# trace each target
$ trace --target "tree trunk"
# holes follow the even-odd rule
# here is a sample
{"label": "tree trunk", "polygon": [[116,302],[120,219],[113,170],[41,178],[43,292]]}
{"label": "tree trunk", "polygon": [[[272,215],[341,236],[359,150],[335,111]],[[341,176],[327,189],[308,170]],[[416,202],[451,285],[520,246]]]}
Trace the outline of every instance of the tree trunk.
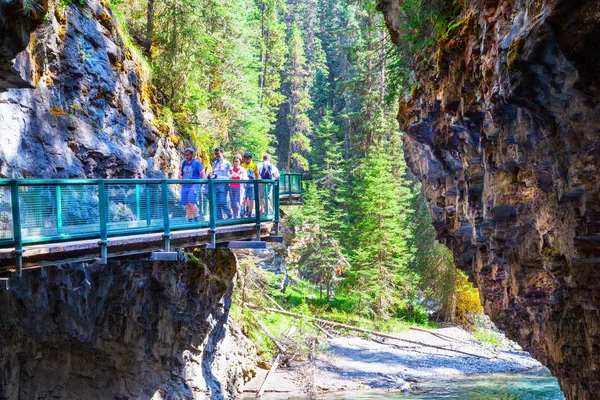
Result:
{"label": "tree trunk", "polygon": [[146,39],[147,43],[146,44],[145,52],[149,60],[152,60],[152,50],[154,31],[154,10],[155,0],[148,0],[147,9]]}

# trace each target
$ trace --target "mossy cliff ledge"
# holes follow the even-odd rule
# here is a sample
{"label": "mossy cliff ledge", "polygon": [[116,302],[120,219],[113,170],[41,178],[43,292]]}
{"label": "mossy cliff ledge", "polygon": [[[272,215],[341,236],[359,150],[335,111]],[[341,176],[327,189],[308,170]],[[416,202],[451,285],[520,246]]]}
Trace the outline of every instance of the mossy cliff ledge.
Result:
{"label": "mossy cliff ledge", "polygon": [[156,90],[152,85],[149,68],[133,47],[126,46],[127,41],[106,0],[91,0],[66,2],[39,0],[0,0],[0,46],[0,91],[0,177],[21,177],[66,178],[99,177],[118,178],[175,176],[180,160],[183,142],[173,143],[173,129],[159,120],[160,107],[156,99]]}
{"label": "mossy cliff ledge", "polygon": [[[429,57],[420,61],[416,77],[421,85],[401,101],[398,119],[404,133],[405,154],[410,167],[423,183],[424,191],[432,206],[433,222],[439,237],[453,251],[457,267],[469,272],[480,291],[486,312],[508,335],[551,369],[569,399],[596,399],[600,390],[600,129],[600,48],[597,43],[600,33],[600,2],[576,0],[483,0],[458,2],[459,12],[446,34],[441,34]],[[384,13],[393,41],[402,39],[401,0],[379,0],[378,8]]]}
{"label": "mossy cliff ledge", "polygon": [[106,266],[81,264],[26,271],[22,279],[12,279],[11,290],[0,293],[0,399],[198,399],[221,399],[238,397],[244,380],[254,375],[256,354],[253,346],[227,316],[236,268],[236,258],[230,250],[195,251],[195,261],[165,264],[140,261],[111,261]]}

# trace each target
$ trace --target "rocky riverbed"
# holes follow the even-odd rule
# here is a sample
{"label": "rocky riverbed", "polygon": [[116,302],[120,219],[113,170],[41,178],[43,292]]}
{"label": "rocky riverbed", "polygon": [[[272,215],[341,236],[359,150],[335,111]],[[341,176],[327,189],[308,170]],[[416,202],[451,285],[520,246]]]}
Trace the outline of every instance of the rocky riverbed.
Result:
{"label": "rocky riverbed", "polygon": [[[478,374],[511,373],[539,369],[544,367],[516,345],[508,341],[497,347],[476,340],[471,334],[457,327],[439,328],[431,331],[444,336],[440,337],[429,333],[417,331],[406,331],[393,335],[399,338],[434,346],[438,348],[417,345],[399,340],[358,337],[336,337],[324,340],[322,350],[310,362],[294,364],[288,367],[279,369],[267,388],[265,398],[287,399],[323,393],[377,389],[419,390],[420,383],[441,380],[456,379]],[[258,375],[245,386],[245,394],[247,398],[253,397],[258,390],[266,374],[266,370],[259,370]],[[480,357],[466,355],[462,353],[471,353]]]}

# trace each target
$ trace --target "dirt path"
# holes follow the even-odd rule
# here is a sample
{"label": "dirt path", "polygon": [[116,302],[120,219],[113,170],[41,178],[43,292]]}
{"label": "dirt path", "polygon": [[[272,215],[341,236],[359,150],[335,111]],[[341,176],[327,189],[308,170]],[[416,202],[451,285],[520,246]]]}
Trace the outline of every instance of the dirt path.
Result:
{"label": "dirt path", "polygon": [[[489,357],[489,359],[468,356],[449,351],[425,347],[418,347],[398,341],[388,340],[384,342],[356,337],[340,337],[327,340],[327,351],[318,355],[312,363],[294,365],[290,368],[281,369],[273,379],[265,399],[284,399],[295,398],[309,390],[317,393],[322,392],[384,388],[404,388],[408,390],[414,386],[414,382],[456,378],[469,375],[504,372],[518,372],[543,367],[540,363],[530,357],[528,353],[521,351],[510,345],[498,348],[476,341],[468,332],[456,327],[438,329],[434,331],[462,342],[446,340],[424,332],[407,331],[393,335],[401,338],[454,349]],[[262,372],[246,386],[247,397],[253,397],[264,378],[266,372]],[[397,346],[408,346],[401,349]]]}

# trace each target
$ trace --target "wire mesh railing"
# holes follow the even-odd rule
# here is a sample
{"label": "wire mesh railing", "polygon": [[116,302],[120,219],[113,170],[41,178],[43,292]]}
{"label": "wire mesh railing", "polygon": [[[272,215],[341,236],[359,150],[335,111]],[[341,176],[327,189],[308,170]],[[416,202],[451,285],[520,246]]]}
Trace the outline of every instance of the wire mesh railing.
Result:
{"label": "wire mesh railing", "polygon": [[166,235],[175,230],[206,227],[213,230],[221,226],[250,223],[260,224],[265,221],[279,222],[279,182],[272,180],[256,180],[250,181],[226,180],[37,180],[18,179],[14,180],[0,180],[0,246],[6,247],[13,246],[19,252],[24,244],[29,244],[95,238],[105,241],[111,236],[121,236],[162,231]]}
{"label": "wire mesh railing", "polygon": [[298,194],[299,195],[303,193],[303,189],[302,185],[303,181],[303,174],[299,173],[282,173],[279,178],[280,191],[280,195]]}

